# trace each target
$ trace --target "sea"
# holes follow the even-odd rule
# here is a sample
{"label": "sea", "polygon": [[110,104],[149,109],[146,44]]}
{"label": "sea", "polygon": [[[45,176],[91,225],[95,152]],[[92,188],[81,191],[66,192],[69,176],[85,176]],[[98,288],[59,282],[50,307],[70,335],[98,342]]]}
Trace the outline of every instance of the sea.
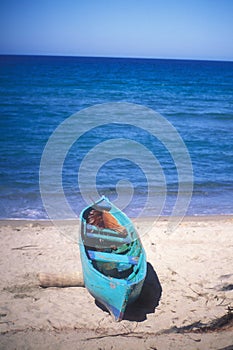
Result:
{"label": "sea", "polygon": [[[56,202],[56,219],[69,219],[78,216],[87,203],[103,195],[114,201],[123,195],[124,209],[129,216],[138,217],[149,200],[142,216],[153,216],[153,205],[157,208],[156,215],[171,216],[178,197],[184,201],[183,215],[224,215],[233,214],[233,62],[185,60],[121,58],[1,55],[0,60],[0,143],[1,147],[0,168],[0,219],[51,219],[50,204]],[[154,133],[153,125],[152,110],[162,121],[161,128]],[[77,114],[71,140],[69,136],[71,131],[64,126]],[[169,139],[166,126],[182,146],[180,151],[178,144]],[[116,106],[128,108],[128,114],[118,115]],[[50,150],[50,142],[62,129],[62,134]],[[180,176],[184,168],[188,167],[189,177]],[[107,106],[106,116],[100,115],[101,106]],[[44,158],[49,148],[51,157]],[[48,162],[43,169],[43,158]],[[76,131],[77,122],[81,131]],[[144,113],[137,113],[141,107]],[[183,161],[179,163],[179,154]]]}

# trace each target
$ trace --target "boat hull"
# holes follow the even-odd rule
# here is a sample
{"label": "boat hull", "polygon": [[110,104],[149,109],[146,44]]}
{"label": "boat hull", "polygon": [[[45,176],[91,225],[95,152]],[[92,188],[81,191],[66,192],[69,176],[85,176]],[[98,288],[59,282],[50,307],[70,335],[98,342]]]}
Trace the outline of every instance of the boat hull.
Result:
{"label": "boat hull", "polygon": [[[135,301],[139,296],[145,279],[147,266],[145,253],[138,236],[134,233],[134,242],[132,243],[132,247],[137,246],[138,250],[140,247],[140,253],[137,257],[137,264],[132,267],[131,273],[125,278],[117,278],[113,276],[109,276],[98,269],[91,259],[86,246],[84,238],[85,234],[85,226],[82,221],[80,240],[80,253],[82,264],[85,287],[96,300],[106,307],[116,321],[122,320],[127,305]],[[121,218],[121,211],[114,207],[114,213],[117,209],[117,218],[120,223],[126,223],[126,218],[129,220],[122,212],[122,221]],[[81,212],[81,220],[84,221],[83,216]]]}
{"label": "boat hull", "polygon": [[[83,274],[85,286],[92,296],[107,308],[116,321],[122,320],[125,310],[127,305],[135,301],[139,297],[144,281],[145,277],[145,273],[141,273],[141,276],[134,279],[132,281],[124,279],[119,279],[111,277],[106,276],[94,269],[86,257],[85,250],[82,246],[83,252],[81,253],[81,257],[83,269]],[[142,266],[143,271],[146,271],[146,263],[144,259],[140,262],[145,266]]]}

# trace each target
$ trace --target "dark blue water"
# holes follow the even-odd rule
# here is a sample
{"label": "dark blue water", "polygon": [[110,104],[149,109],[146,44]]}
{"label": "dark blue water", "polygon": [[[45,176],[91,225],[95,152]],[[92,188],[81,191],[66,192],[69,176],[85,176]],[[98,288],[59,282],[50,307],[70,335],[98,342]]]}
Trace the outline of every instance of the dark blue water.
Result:
{"label": "dark blue water", "polygon": [[[57,57],[0,56],[0,126],[1,130],[0,189],[1,202],[0,211],[0,218],[18,218],[37,219],[48,218],[42,203],[39,184],[39,173],[41,157],[47,141],[56,128],[71,115],[93,105],[111,102],[128,102],[146,106],[158,112],[170,122],[177,130],[186,144],[193,166],[194,186],[192,198],[187,214],[191,215],[216,214],[233,214],[233,62],[214,62],[200,61],[87,58]],[[165,175],[167,188],[166,199],[162,212],[163,215],[170,215],[176,199],[178,186],[177,172],[170,154],[157,140],[152,140],[149,135],[129,126],[108,124],[100,130],[96,129],[86,134],[71,147],[64,162],[62,184],[68,202],[77,215],[85,204],[81,196],[78,180],[78,169],[83,158],[92,148],[104,141],[118,137],[129,138],[142,144],[155,153]],[[134,185],[134,198],[126,210],[129,215],[137,216],[137,212],[144,203],[147,192],[147,183],[142,169],[128,160],[119,158],[107,162],[96,175],[96,186],[100,194],[104,194],[114,199],[116,195],[116,182],[126,178]],[[159,200],[161,188],[155,184],[154,190]],[[86,183],[86,191],[91,190]],[[99,116],[93,114],[93,120]],[[54,196],[58,195],[55,187]]]}

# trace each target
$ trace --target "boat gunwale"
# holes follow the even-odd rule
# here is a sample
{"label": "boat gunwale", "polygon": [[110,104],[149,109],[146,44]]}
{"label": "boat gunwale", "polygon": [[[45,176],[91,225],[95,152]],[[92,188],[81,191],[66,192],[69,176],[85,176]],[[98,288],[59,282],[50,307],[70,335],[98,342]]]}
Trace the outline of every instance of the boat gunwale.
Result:
{"label": "boat gunwale", "polygon": [[81,232],[80,243],[83,247],[83,253],[84,253],[89,266],[99,277],[104,278],[104,279],[112,282],[113,283],[118,283],[119,285],[119,281],[122,281],[122,285],[131,285],[139,283],[145,276],[139,279],[134,281],[134,278],[137,278],[137,274],[142,264],[142,261],[145,255],[145,252],[140,240],[140,239],[133,225],[133,224],[126,214],[116,207],[104,196],[103,195],[100,199],[83,209],[80,215],[85,230],[86,224],[87,226],[86,220],[83,216],[83,215],[87,209],[92,207],[96,204],[103,202],[101,201],[105,201],[111,205],[111,208],[113,208],[126,219],[130,226],[134,228],[134,235],[135,235],[134,239],[132,239],[130,244],[135,244],[136,240],[140,243],[141,247],[141,251],[138,257],[138,264],[133,266],[133,270],[131,274],[126,278],[118,278],[110,276],[107,276],[99,271],[94,267],[92,263],[93,261],[88,255],[87,249],[85,243],[84,245],[83,236],[85,234],[82,229]]}
{"label": "boat gunwale", "polygon": [[144,250],[142,254],[140,254],[138,264],[133,266],[133,272],[126,278],[116,278],[111,276],[107,276],[99,271],[93,266],[92,261],[94,261],[90,258],[89,258],[84,244],[82,244],[84,254],[89,266],[100,278],[104,278],[106,281],[110,281],[113,283],[119,284],[119,281],[122,281],[121,285],[133,285],[138,283],[144,278],[142,278],[137,281],[132,281],[134,277],[138,276],[137,275],[137,271],[139,271],[143,257],[145,254]]}

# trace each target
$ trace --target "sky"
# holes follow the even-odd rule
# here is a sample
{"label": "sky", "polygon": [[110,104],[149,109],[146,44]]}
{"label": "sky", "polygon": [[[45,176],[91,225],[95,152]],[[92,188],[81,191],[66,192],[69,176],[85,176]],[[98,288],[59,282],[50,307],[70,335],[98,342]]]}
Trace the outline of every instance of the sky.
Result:
{"label": "sky", "polygon": [[233,60],[233,0],[38,0],[0,0],[0,54],[66,55],[77,56],[133,57],[156,58],[205,59],[210,60]]}

